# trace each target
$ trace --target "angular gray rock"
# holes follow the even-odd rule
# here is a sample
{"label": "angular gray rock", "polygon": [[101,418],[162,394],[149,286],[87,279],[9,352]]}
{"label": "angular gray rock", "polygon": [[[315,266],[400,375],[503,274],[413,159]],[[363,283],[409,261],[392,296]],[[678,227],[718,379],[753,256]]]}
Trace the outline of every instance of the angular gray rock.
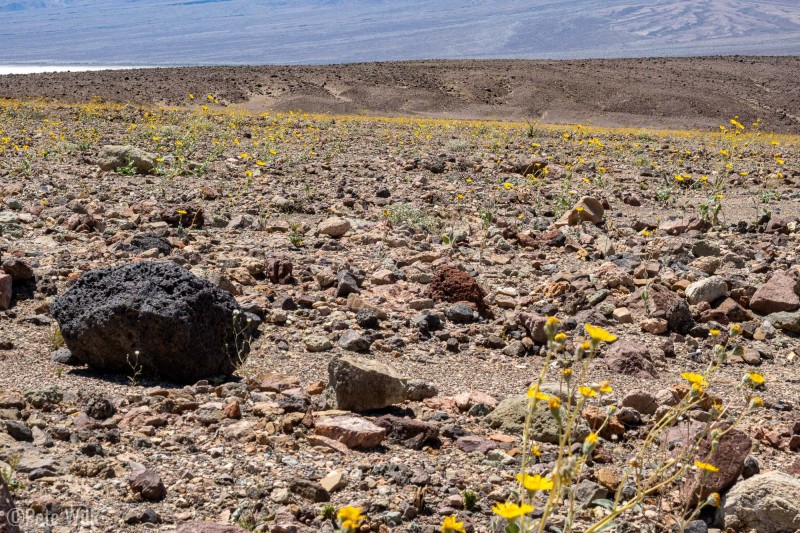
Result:
{"label": "angular gray rock", "polygon": [[[489,428],[498,430],[511,435],[521,434],[524,428],[529,406],[529,400],[525,395],[511,397],[500,402],[494,411],[487,415],[483,421]],[[539,401],[531,422],[531,429],[536,441],[548,443],[558,443],[560,433],[557,422],[550,412],[547,404]],[[578,418],[572,432],[574,442],[582,441],[590,432],[589,426],[583,418]],[[562,407],[562,414],[566,417],[566,412]]]}
{"label": "angular gray rock", "polygon": [[342,333],[338,341],[338,345],[344,349],[349,351],[360,352],[368,351],[371,343],[369,339],[355,330],[348,329]]}
{"label": "angular gray rock", "polygon": [[115,268],[93,270],[85,274],[51,305],[51,312],[58,322],[67,347],[77,360],[99,370],[132,374],[135,367],[145,374],[180,383],[194,383],[201,379],[230,375],[247,356],[249,349],[247,325],[239,306],[230,294],[197,277],[174,263],[141,261]]}
{"label": "angular gray rock", "polygon": [[774,471],[764,474],[756,475],[734,485],[725,497],[723,507],[725,527],[737,531],[756,531],[760,533],[782,533],[800,530],[800,479],[782,472]]}
{"label": "angular gray rock", "polygon": [[778,313],[773,313],[767,316],[766,319],[773,327],[785,331],[800,334],[800,312],[776,312]]}
{"label": "angular gray rock", "polygon": [[364,358],[345,356],[332,359],[328,365],[329,379],[329,386],[335,395],[336,403],[338,408],[358,412],[379,409],[404,402],[406,398],[406,382],[393,367],[382,363]]}

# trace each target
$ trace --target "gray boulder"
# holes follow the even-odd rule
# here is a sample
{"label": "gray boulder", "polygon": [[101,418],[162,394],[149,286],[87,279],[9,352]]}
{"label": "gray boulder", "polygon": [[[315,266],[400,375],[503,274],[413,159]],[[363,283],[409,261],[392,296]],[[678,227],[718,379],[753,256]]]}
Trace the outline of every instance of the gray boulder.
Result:
{"label": "gray boulder", "polygon": [[[526,395],[509,397],[504,400],[489,414],[484,418],[484,422],[489,428],[499,430],[508,434],[521,434],[524,429],[526,417],[529,409],[529,401]],[[558,424],[550,412],[547,403],[539,401],[531,421],[531,429],[536,441],[548,443],[558,443],[560,434]],[[573,440],[577,442],[582,441],[591,432],[584,418],[578,418],[572,431]],[[562,419],[566,419],[566,410],[562,407]],[[551,392],[544,387],[540,389],[547,394]]]}
{"label": "gray boulder", "polygon": [[155,164],[156,156],[131,145],[107,145],[102,147],[99,155],[98,164],[103,171],[112,171],[130,164],[135,168],[137,173],[142,174],[147,174],[154,168]]}
{"label": "gray boulder", "polygon": [[754,476],[737,483],[726,495],[723,505],[725,528],[737,531],[757,531],[761,533],[780,533],[800,530],[800,479],[782,472],[775,471]]}
{"label": "gray boulder", "polygon": [[328,365],[329,379],[329,386],[335,395],[337,408],[359,412],[379,409],[404,402],[406,398],[406,382],[393,367],[382,363],[364,358],[346,356],[332,359]]}
{"label": "gray boulder", "polygon": [[131,374],[135,368],[145,374],[180,383],[193,383],[201,379],[230,375],[247,356],[249,349],[247,325],[239,306],[231,295],[172,262],[135,262],[121,267],[95,270],[86,273],[50,306],[52,315],[58,322],[67,347],[75,359],[98,370]]}

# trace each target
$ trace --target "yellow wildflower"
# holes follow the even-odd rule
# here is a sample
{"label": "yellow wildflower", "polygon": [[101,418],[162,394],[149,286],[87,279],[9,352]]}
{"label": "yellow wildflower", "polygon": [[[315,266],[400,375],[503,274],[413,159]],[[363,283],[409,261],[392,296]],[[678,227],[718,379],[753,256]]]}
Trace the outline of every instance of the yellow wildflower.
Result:
{"label": "yellow wildflower", "polygon": [[613,392],[613,390],[608,381],[603,381],[600,385],[598,389],[599,392],[605,394]]}
{"label": "yellow wildflower", "polygon": [[757,388],[763,386],[765,382],[765,379],[763,375],[756,373],[748,373],[744,375],[743,380],[742,380],[744,384]]}
{"label": "yellow wildflower", "polygon": [[348,506],[339,510],[337,517],[342,528],[347,529],[355,529],[359,527],[359,525],[366,517],[361,514],[361,510],[358,508]]}
{"label": "yellow wildflower", "polygon": [[696,460],[694,462],[694,466],[699,469],[707,472],[714,473],[719,472],[719,468],[718,468],[712,464]]}
{"label": "yellow wildflower", "polygon": [[694,373],[689,372],[681,373],[681,377],[688,381],[690,383],[694,385],[704,386],[708,386],[708,383],[702,375]]}
{"label": "yellow wildflower", "polygon": [[464,524],[463,522],[458,522],[455,516],[446,516],[443,522],[441,531],[444,533],[465,533]]}
{"label": "yellow wildflower", "polygon": [[526,504],[520,505],[513,503],[497,503],[492,509],[494,513],[509,521],[514,520],[533,511],[533,507]]}
{"label": "yellow wildflower", "polygon": [[599,342],[614,343],[618,338],[604,329],[598,326],[594,326],[588,323],[585,326],[585,330],[592,340],[592,341]]}
{"label": "yellow wildflower", "polygon": [[544,478],[537,474],[537,475],[530,476],[526,474],[524,476],[517,474],[517,480],[522,483],[525,489],[532,492],[537,491],[547,491],[553,489],[553,481],[546,478]]}
{"label": "yellow wildflower", "polygon": [[586,386],[581,386],[579,387],[578,388],[578,392],[585,397],[590,398],[588,397],[593,397],[597,396],[597,392],[591,388]]}
{"label": "yellow wildflower", "polygon": [[530,387],[527,393],[527,397],[530,398],[542,401],[549,401],[551,396],[538,390],[538,387],[535,385]]}

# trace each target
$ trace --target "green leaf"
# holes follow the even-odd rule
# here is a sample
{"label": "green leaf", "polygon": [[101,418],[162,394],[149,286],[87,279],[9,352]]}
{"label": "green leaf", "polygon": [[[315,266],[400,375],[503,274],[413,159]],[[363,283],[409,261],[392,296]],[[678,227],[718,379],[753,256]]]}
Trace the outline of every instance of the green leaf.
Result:
{"label": "green leaf", "polygon": [[608,499],[596,499],[591,502],[593,505],[600,506],[613,511],[615,506],[613,501],[612,501]]}

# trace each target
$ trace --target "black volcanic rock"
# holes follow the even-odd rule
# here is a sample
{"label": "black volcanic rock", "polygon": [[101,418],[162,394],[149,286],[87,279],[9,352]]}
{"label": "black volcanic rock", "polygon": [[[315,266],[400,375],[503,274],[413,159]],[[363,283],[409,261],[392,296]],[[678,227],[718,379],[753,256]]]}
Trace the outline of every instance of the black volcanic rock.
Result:
{"label": "black volcanic rock", "polygon": [[232,296],[171,262],[135,262],[121,267],[89,271],[52,304],[52,314],[58,322],[64,339],[74,358],[82,363],[103,371],[131,374],[134,366],[145,374],[180,383],[193,383],[204,378],[230,375],[236,368],[236,362],[246,357],[249,347],[245,340],[243,314]]}

